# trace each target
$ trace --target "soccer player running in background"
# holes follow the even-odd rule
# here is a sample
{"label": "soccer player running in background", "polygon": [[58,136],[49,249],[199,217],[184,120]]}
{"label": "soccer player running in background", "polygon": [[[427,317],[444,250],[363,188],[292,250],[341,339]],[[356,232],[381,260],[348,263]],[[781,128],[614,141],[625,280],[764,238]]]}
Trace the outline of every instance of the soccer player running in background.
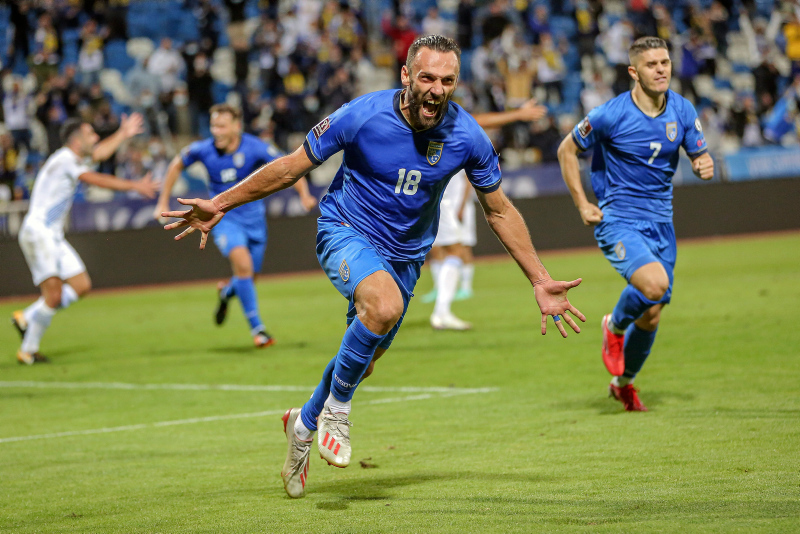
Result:
{"label": "soccer player running in background", "polygon": [[[430,318],[430,323],[433,328],[439,330],[469,330],[473,325],[452,314],[451,305],[453,301],[472,297],[472,280],[474,272],[473,258],[471,249],[476,243],[476,226],[475,207],[472,199],[474,191],[469,184],[466,174],[463,170],[451,179],[445,190],[441,201],[438,232],[429,256],[430,269],[434,282],[434,287],[431,293],[422,297],[423,302],[435,302],[434,309]],[[547,108],[536,104],[536,99],[530,99],[517,109],[500,112],[491,112],[472,115],[478,124],[484,129],[496,128],[518,121],[536,121],[547,115]]]}
{"label": "soccer player running in background", "polygon": [[154,198],[158,187],[152,181],[149,173],[141,180],[131,181],[93,171],[90,166],[93,161],[98,162],[110,158],[123,142],[143,131],[143,119],[139,114],[123,116],[118,130],[100,143],[98,135],[90,124],[79,119],[67,119],[60,131],[64,145],[49,157],[36,177],[30,199],[29,209],[23,221],[19,234],[19,243],[32,275],[34,284],[40,289],[41,297],[24,310],[14,311],[12,321],[22,337],[22,344],[17,353],[17,361],[28,365],[48,361],[39,351],[41,341],[57,310],[67,308],[91,290],[91,282],[82,259],[64,237],[64,228],[79,181],[99,187],[122,191],[135,191],[148,198]]}
{"label": "soccer player running in background", "polygon": [[401,324],[426,255],[436,235],[440,198],[449,180],[463,168],[476,190],[490,226],[530,280],[541,315],[541,332],[545,335],[547,316],[552,316],[561,334],[566,338],[565,321],[576,333],[581,330],[567,311],[584,321],[584,315],[568,302],[567,291],[580,283],[580,279],[571,282],[553,281],[537,256],[524,221],[500,188],[501,179],[497,156],[488,138],[470,115],[450,100],[457,84],[461,51],[452,39],[435,35],[417,38],[409,49],[407,62],[400,74],[405,89],[369,93],[343,106],[312,129],[301,148],[259,170],[237,186],[209,200],[178,200],[192,209],[163,213],[164,217],[181,217],[165,229],[187,227],[176,240],[200,229],[203,249],[209,231],[233,208],[285,189],[338,151],[343,151],[343,162],[320,205],[322,213],[318,220],[317,255],[324,270],[339,292],[348,299],[347,328],[339,350],[327,366],[310,400],[301,408],[291,408],[283,417],[288,449],[282,476],[287,493],[292,497],[304,497],[313,433],[318,430],[317,448],[322,458],[336,467],[348,467],[351,457],[348,416],[354,391],[391,344]]}
{"label": "soccer player running in background", "polygon": [[[160,195],[153,214],[156,219],[161,218],[161,213],[168,210],[171,191],[183,169],[198,161],[206,167],[209,177],[209,189],[212,195],[219,194],[233,187],[262,166],[283,155],[278,149],[249,134],[242,132],[241,111],[227,104],[217,104],[210,109],[210,124],[211,138],[192,143],[173,159],[168,168]],[[222,254],[229,260],[233,274],[229,282],[218,285],[218,303],[214,316],[215,323],[220,326],[225,321],[230,298],[237,296],[250,328],[250,334],[256,347],[264,347],[274,344],[274,339],[267,332],[260,315],[254,279],[255,273],[260,272],[267,244],[266,207],[262,201],[238,207],[216,227],[213,235],[215,244]],[[301,179],[294,184],[305,210],[312,210],[318,201],[310,194],[306,179]]]}
{"label": "soccer player running in background", "polygon": [[[609,386],[609,394],[621,402],[627,411],[646,411],[632,383],[650,353],[656,335],[662,309],[671,300],[676,251],[676,244],[672,216],[672,179],[678,164],[681,145],[692,161],[693,172],[700,178],[706,180],[713,178],[714,164],[709,154],[697,113],[689,101],[669,89],[672,67],[666,42],[657,37],[644,37],[635,41],[629,49],[630,65],[628,70],[635,83],[633,89],[592,110],[561,143],[558,153],[562,173],[584,224],[595,226],[594,234],[599,246],[612,265],[628,282],[613,311],[602,318],[603,343],[602,350],[603,362],[613,378]],[[591,182],[599,206],[587,201],[579,173],[578,153],[591,148],[593,152]]]}

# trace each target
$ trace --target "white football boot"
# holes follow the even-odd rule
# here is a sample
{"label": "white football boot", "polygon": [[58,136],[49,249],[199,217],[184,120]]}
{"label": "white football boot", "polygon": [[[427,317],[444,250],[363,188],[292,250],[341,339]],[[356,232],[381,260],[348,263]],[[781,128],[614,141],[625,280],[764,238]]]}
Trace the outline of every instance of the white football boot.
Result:
{"label": "white football boot", "polygon": [[349,430],[352,423],[348,421],[347,413],[333,413],[326,404],[318,418],[318,432],[317,441],[320,457],[335,467],[345,468],[349,465],[351,457],[351,450]]}
{"label": "white football boot", "polygon": [[308,475],[310,451],[313,440],[303,441],[298,438],[294,431],[294,425],[301,412],[301,408],[292,408],[286,412],[282,418],[288,446],[287,457],[281,474],[287,494],[293,498],[300,498],[305,496],[305,489]]}
{"label": "white football boot", "polygon": [[457,317],[451,313],[449,314],[433,314],[430,318],[430,325],[436,330],[452,330],[463,331],[472,329],[472,324]]}

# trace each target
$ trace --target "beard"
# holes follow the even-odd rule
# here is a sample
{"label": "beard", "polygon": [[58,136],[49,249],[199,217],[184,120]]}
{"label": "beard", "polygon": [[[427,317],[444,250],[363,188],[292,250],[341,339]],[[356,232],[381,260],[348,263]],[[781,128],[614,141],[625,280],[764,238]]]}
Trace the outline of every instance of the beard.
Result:
{"label": "beard", "polygon": [[[437,98],[416,89],[415,85],[412,81],[406,92],[407,103],[409,110],[409,116],[413,122],[412,126],[419,130],[428,129],[438,124],[446,112],[452,93],[445,94]],[[434,116],[429,117],[423,113],[424,101],[430,99],[439,102]]]}

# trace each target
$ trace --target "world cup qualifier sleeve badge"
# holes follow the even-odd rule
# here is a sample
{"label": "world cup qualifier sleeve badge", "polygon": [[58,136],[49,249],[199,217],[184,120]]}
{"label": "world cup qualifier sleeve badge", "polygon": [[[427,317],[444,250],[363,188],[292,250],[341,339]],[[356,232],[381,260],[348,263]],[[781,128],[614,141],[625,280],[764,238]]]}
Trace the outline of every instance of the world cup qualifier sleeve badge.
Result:
{"label": "world cup qualifier sleeve badge", "polygon": [[427,153],[427,160],[431,166],[435,165],[441,158],[442,153],[443,149],[443,143],[438,142],[430,141],[428,146]]}

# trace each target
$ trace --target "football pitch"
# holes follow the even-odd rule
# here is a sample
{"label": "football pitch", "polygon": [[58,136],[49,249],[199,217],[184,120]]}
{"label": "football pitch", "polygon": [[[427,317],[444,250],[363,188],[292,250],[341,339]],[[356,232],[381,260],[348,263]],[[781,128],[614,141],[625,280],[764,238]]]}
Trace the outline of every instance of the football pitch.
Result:
{"label": "football pitch", "polygon": [[[309,533],[408,532],[800,532],[800,232],[680,243],[673,301],[665,310],[653,353],[636,381],[648,413],[627,413],[607,395],[608,376],[600,359],[600,320],[613,306],[624,283],[597,250],[541,254],[552,276],[563,280],[584,277],[569,299],[588,317],[581,334],[562,339],[552,324],[543,338],[532,290],[511,259],[477,263],[474,299],[453,304],[455,313],[475,325],[473,332],[432,332],[427,320],[433,306],[414,299],[395,343],[355,396],[352,417],[353,462],[346,470],[330,467],[312,450],[307,497],[296,501],[286,497],[279,474],[287,451],[280,415],[306,400],[341,341],[346,303],[322,274],[260,280],[258,287],[263,318],[278,344],[263,350],[253,348],[239,306],[235,303],[223,328],[213,325],[214,285],[210,283],[97,293],[56,316],[41,348],[53,363],[24,367],[13,359],[20,339],[9,325],[0,332],[0,532],[286,532]],[[0,318],[29,302],[0,301]],[[425,269],[416,294],[429,290],[431,277]]]}

